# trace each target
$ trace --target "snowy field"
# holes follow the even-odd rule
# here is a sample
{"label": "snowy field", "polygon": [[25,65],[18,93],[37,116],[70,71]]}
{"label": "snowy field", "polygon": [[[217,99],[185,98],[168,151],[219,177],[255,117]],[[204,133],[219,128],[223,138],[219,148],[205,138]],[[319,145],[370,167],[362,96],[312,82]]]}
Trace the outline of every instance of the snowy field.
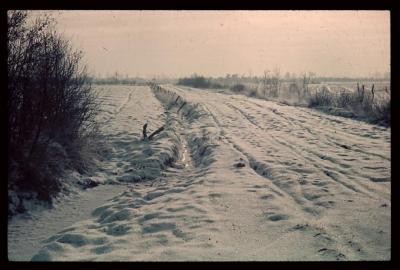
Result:
{"label": "snowy field", "polygon": [[[284,261],[389,260],[391,249],[391,180],[390,129],[326,114],[310,109],[284,105],[269,101],[171,85],[152,89],[146,86],[104,86],[97,86],[103,103],[100,119],[111,151],[105,154],[101,170],[90,178],[105,185],[79,193],[72,203],[61,203],[54,210],[34,213],[29,217],[17,217],[9,223],[9,260],[60,261],[148,261],[239,260]],[[151,141],[141,141],[142,125],[147,122],[150,133],[164,124],[165,129]]]}

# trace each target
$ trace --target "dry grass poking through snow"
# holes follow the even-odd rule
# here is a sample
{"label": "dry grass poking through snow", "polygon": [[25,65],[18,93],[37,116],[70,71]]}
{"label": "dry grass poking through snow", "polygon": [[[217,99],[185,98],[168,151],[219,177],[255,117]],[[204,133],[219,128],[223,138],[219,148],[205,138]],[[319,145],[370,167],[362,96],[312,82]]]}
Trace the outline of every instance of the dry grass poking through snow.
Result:
{"label": "dry grass poking through snow", "polygon": [[378,96],[374,96],[373,92],[356,91],[352,92],[346,91],[342,91],[338,93],[334,93],[328,90],[327,87],[322,87],[321,89],[316,91],[313,95],[310,96],[309,102],[309,106],[318,108],[341,116],[357,118],[361,118],[370,122],[388,126],[390,126],[391,114],[391,102],[390,95],[383,92]]}

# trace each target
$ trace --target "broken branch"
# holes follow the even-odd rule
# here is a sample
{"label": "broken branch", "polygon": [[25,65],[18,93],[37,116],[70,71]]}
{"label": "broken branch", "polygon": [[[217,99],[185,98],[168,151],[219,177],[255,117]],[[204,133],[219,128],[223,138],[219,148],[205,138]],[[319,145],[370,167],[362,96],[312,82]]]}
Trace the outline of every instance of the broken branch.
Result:
{"label": "broken branch", "polygon": [[164,130],[164,126],[161,127],[152,133],[148,138],[150,140],[152,140],[153,137],[159,133]]}

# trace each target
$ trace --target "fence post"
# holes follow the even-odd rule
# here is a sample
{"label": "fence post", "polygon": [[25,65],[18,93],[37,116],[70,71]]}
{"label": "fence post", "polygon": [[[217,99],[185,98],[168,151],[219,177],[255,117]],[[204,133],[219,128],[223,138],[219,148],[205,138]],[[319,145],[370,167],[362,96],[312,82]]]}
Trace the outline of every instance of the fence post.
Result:
{"label": "fence post", "polygon": [[371,89],[372,97],[372,98],[371,102],[373,102],[374,98],[374,84],[373,84]]}

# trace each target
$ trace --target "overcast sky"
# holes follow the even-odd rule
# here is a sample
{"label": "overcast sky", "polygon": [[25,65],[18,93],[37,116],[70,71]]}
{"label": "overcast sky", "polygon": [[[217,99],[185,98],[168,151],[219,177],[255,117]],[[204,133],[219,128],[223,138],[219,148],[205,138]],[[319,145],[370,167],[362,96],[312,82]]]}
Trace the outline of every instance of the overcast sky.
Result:
{"label": "overcast sky", "polygon": [[312,71],[324,76],[367,76],[377,72],[383,73],[390,70],[390,12],[386,11],[58,11],[53,13],[58,23],[58,29],[70,38],[75,48],[83,50],[90,71],[103,75],[117,72],[134,76],[151,76],[155,75],[178,76],[190,75],[195,73],[207,76],[224,76],[229,73],[261,75],[265,69],[280,68],[281,73]]}

